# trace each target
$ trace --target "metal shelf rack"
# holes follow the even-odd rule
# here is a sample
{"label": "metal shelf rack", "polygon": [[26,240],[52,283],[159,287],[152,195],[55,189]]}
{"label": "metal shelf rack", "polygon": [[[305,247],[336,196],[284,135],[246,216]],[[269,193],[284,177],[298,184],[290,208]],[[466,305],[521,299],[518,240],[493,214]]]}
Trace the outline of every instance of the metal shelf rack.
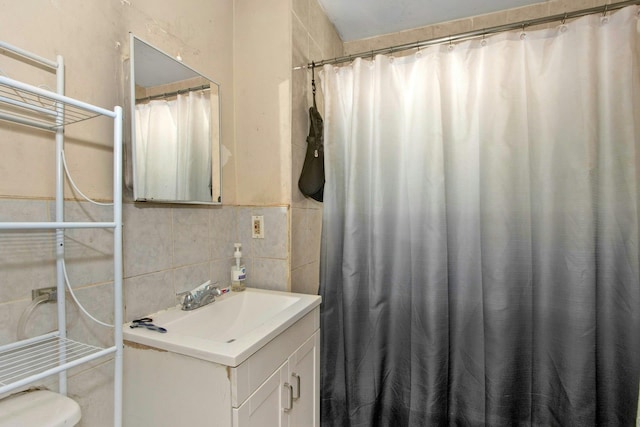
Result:
{"label": "metal shelf rack", "polygon": [[[55,220],[50,222],[0,222],[0,230],[55,230],[57,283],[57,295],[65,295],[64,261],[65,229],[105,228],[113,230],[114,314],[114,346],[101,348],[68,339],[66,335],[66,315],[65,298],[57,298],[57,331],[29,339],[0,346],[0,395],[13,391],[52,375],[58,375],[59,393],[67,394],[67,370],[107,355],[114,355],[114,427],[122,426],[122,384],[123,342],[121,326],[123,322],[122,288],[122,109],[118,105],[112,110],[102,108],[64,96],[64,62],[61,56],[52,61],[0,41],[0,52],[56,73],[56,93],[0,75],[0,120],[16,123],[54,132],[56,143],[56,179]],[[99,116],[104,116],[113,120],[113,220],[106,222],[67,222],[64,218],[64,173],[63,158],[65,126]]]}
{"label": "metal shelf rack", "polygon": [[71,368],[98,358],[116,351],[116,346],[105,349],[60,337],[57,333],[52,333],[4,346],[0,354],[0,385],[15,388],[24,386],[34,381],[34,378],[42,378],[56,374]]}

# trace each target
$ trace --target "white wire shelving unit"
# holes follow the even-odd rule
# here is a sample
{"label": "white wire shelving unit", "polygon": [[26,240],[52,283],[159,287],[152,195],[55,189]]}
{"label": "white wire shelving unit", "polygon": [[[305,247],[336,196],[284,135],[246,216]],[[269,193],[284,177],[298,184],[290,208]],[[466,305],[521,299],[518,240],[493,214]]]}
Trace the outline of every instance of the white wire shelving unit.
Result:
{"label": "white wire shelving unit", "polygon": [[[56,177],[55,220],[50,222],[0,222],[0,232],[11,230],[55,230],[57,295],[57,331],[32,338],[0,346],[0,395],[19,389],[50,376],[58,375],[59,393],[67,394],[67,370],[108,355],[114,355],[114,426],[119,427],[122,422],[122,405],[123,339],[121,326],[123,322],[122,283],[122,108],[117,106],[112,110],[102,108],[64,96],[64,62],[61,56],[52,61],[0,41],[0,52],[56,73],[56,93],[0,75],[0,121],[7,121],[50,131],[55,134],[56,148]],[[66,229],[90,229],[113,229],[114,315],[113,346],[102,348],[68,339],[66,332],[64,250]],[[113,222],[67,222],[64,218],[64,126],[100,116],[113,119]]]}

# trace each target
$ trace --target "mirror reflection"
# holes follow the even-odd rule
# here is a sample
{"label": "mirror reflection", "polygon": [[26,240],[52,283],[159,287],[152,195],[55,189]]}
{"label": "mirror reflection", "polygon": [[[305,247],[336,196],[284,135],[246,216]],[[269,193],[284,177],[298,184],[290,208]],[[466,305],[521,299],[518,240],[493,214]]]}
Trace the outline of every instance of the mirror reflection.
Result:
{"label": "mirror reflection", "polygon": [[219,85],[133,35],[131,39],[131,99],[136,100],[132,105],[132,143],[134,197],[136,201],[147,201],[181,203],[209,203],[216,204],[221,202],[220,175]]}

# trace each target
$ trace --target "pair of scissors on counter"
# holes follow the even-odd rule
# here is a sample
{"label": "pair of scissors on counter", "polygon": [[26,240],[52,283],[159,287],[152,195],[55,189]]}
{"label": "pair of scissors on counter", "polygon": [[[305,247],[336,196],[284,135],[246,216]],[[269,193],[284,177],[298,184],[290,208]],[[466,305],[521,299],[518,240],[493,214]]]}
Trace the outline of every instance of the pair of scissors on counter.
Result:
{"label": "pair of scissors on counter", "polygon": [[148,317],[144,317],[144,318],[133,320],[129,328],[144,328],[162,333],[166,333],[168,329],[152,324],[152,319]]}

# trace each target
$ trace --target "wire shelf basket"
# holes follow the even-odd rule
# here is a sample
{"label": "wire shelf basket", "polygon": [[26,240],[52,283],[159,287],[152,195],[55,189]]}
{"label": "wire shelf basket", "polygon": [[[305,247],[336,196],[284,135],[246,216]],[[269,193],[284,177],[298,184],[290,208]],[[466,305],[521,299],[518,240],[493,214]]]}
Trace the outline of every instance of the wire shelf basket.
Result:
{"label": "wire shelf basket", "polygon": [[29,85],[4,77],[0,76],[0,119],[24,124],[48,130],[55,130],[64,126],[93,118],[100,115],[112,116],[112,112],[100,109],[34,86]]}
{"label": "wire shelf basket", "polygon": [[60,337],[55,334],[48,334],[33,339],[27,340],[0,348],[0,393],[5,392],[69,368],[110,353],[115,352],[115,347],[106,349]]}

